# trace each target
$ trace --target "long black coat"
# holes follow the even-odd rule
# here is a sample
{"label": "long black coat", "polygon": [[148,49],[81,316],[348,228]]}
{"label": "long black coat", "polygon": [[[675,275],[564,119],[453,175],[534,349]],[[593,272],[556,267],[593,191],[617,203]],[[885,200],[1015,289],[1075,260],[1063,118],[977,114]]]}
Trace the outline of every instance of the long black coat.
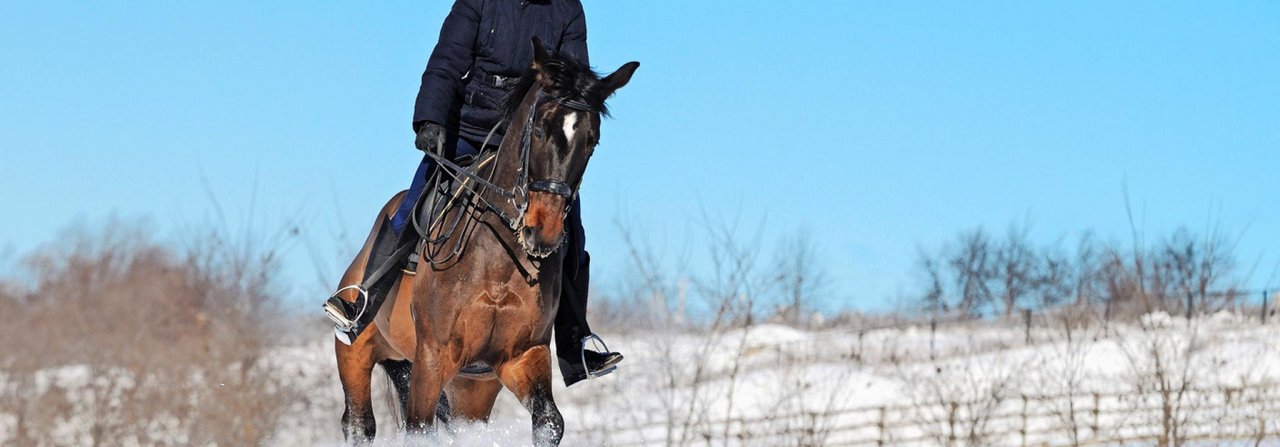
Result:
{"label": "long black coat", "polygon": [[[460,136],[479,144],[499,119],[504,99],[515,82],[527,69],[532,58],[531,37],[538,36],[546,46],[588,65],[586,25],[580,0],[457,0],[443,23],[438,41],[427,64],[415,105],[413,127],[415,131],[425,122],[429,121],[444,125],[452,131],[455,126]],[[490,142],[500,141],[502,128],[498,130]]]}

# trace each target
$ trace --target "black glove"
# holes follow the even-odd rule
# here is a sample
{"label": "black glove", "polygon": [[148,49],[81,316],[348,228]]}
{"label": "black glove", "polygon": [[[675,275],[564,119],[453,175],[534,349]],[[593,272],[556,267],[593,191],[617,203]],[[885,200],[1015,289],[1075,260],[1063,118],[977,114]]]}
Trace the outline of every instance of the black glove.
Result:
{"label": "black glove", "polygon": [[445,131],[444,127],[438,124],[430,122],[425,122],[419,129],[416,138],[415,144],[418,149],[424,151],[431,151],[437,153],[441,153],[445,139]]}

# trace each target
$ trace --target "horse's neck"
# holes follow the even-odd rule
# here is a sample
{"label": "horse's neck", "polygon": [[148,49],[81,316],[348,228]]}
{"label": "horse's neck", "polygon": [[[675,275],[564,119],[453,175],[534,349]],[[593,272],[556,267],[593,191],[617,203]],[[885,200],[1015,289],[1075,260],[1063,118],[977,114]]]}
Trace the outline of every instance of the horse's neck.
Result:
{"label": "horse's neck", "polygon": [[[519,177],[518,173],[522,163],[521,155],[524,124],[532,110],[530,106],[536,99],[536,91],[539,89],[535,86],[524,94],[524,98],[518,106],[516,111],[509,116],[503,138],[500,143],[493,169],[493,183],[505,190],[516,194],[518,185]],[[489,192],[491,203],[501,203],[508,204],[510,201],[495,192]],[[524,198],[516,197],[517,201]],[[514,214],[517,210],[511,209]],[[510,215],[514,218],[515,214]]]}
{"label": "horse's neck", "polygon": [[[515,194],[527,193],[516,188],[526,186],[516,184],[522,180],[519,172],[524,161],[521,156],[526,121],[529,119],[529,114],[537,112],[531,107],[536,103],[539,88],[535,85],[526,92],[516,111],[509,116],[505,133],[493,164],[492,181],[497,187]],[[502,218],[495,213],[489,213],[486,218],[494,232],[493,236],[497,239],[490,242],[503,246],[502,252],[511,257],[526,280],[532,283],[547,280],[547,274],[557,280],[559,261],[550,261],[556,268],[549,270],[541,268],[549,259],[559,259],[560,255],[555,255],[540,261],[534,261],[526,256],[517,237],[515,229],[508,228],[507,224],[521,225],[519,222],[503,222]],[[488,202],[500,208],[510,219],[519,219],[523,217],[514,204],[526,198],[520,197],[510,200],[495,191],[486,191]]]}

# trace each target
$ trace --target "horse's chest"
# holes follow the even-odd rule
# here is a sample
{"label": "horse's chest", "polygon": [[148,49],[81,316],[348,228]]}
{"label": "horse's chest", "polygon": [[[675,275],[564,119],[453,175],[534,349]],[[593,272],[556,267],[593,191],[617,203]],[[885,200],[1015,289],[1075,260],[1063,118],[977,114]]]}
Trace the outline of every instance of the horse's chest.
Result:
{"label": "horse's chest", "polygon": [[476,290],[472,302],[478,305],[499,309],[516,309],[528,307],[535,304],[539,297],[537,291],[519,287],[513,287],[508,284],[493,284],[488,287],[481,287]]}
{"label": "horse's chest", "polygon": [[460,276],[450,287],[461,296],[469,298],[466,302],[499,309],[508,309],[525,308],[536,309],[541,298],[542,290],[537,281],[530,281],[526,273],[512,262],[495,262],[493,263],[479,263],[469,266],[469,274]]}

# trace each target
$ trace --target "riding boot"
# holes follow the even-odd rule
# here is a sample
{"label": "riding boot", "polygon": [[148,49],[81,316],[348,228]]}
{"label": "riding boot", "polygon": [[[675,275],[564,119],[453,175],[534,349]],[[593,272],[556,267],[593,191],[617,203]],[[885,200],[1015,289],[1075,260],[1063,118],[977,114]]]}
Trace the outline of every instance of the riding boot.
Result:
{"label": "riding boot", "polygon": [[617,364],[624,358],[620,353],[609,352],[605,346],[603,353],[588,349],[584,346],[590,339],[604,344],[591,330],[586,315],[590,276],[590,258],[585,249],[585,241],[579,213],[579,204],[575,201],[567,220],[570,240],[563,249],[568,250],[565,254],[560,302],[555,321],[555,338],[558,361],[565,384],[569,386],[586,379],[602,376],[615,370]]}
{"label": "riding boot", "polygon": [[397,259],[392,259],[396,252],[401,250],[404,246],[413,244],[418,241],[418,236],[415,230],[411,228],[406,228],[397,233],[387,224],[383,229],[388,231],[390,242],[380,247],[376,246],[376,257],[372,252],[365,269],[365,279],[386,262],[395,262],[398,268],[390,270],[374,283],[368,290],[369,298],[369,307],[371,311],[376,311],[384,300],[399,277],[402,269],[409,259],[408,252]]}
{"label": "riding boot", "polygon": [[[354,340],[372,320],[399,276],[400,269],[392,268],[368,287],[365,294],[359,294],[353,303],[339,298],[336,294],[326,302],[326,310],[330,319],[334,321],[340,339]],[[389,220],[383,220],[368,257],[364,273],[363,281],[368,281],[370,275],[387,263],[404,263],[408,257],[394,255],[404,247],[417,242],[419,235],[411,228],[406,228],[399,233],[395,232]]]}

